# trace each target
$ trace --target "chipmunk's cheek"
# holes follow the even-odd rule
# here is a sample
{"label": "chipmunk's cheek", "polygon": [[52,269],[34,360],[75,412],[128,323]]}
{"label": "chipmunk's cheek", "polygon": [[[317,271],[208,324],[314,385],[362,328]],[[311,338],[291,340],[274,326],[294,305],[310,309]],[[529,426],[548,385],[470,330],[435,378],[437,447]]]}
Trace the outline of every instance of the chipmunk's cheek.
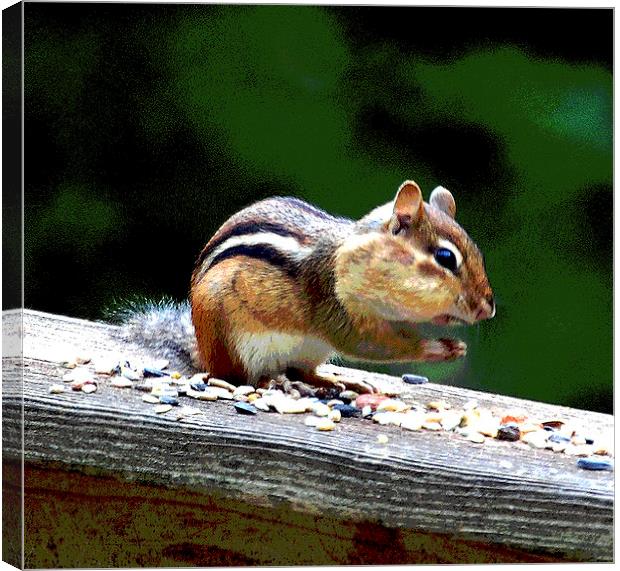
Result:
{"label": "chipmunk's cheek", "polygon": [[402,289],[402,303],[408,310],[411,317],[418,321],[430,321],[439,316],[447,313],[453,304],[454,296],[445,286],[445,284],[440,280],[423,276],[416,276],[406,280]]}

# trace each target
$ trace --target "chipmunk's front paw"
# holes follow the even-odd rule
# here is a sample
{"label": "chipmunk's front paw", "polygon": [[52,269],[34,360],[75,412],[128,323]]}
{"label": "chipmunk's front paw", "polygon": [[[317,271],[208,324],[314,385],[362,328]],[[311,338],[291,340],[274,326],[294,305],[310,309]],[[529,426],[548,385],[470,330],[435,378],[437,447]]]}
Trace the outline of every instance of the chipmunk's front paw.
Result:
{"label": "chipmunk's front paw", "polygon": [[422,342],[423,351],[420,360],[429,362],[448,361],[453,360],[465,356],[467,347],[465,343],[459,340],[444,338],[433,340],[426,340]]}

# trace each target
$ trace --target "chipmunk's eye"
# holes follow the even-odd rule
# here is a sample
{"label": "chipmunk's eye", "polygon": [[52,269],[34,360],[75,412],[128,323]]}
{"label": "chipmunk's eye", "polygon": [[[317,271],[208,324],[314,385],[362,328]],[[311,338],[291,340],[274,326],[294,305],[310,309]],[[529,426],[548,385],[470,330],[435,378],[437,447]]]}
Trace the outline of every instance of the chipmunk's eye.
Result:
{"label": "chipmunk's eye", "polygon": [[435,250],[434,256],[436,261],[443,267],[453,272],[455,272],[457,268],[457,259],[455,254],[449,249],[440,247]]}

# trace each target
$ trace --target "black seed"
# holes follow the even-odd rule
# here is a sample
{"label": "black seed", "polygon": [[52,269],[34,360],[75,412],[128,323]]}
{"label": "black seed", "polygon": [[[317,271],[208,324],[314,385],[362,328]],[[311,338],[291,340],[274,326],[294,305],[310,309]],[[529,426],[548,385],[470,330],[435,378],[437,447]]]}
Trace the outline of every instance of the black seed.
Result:
{"label": "black seed", "polygon": [[346,418],[353,417],[357,417],[361,416],[361,410],[353,406],[346,404],[340,405],[338,404],[333,406],[333,409],[340,411],[342,417]]}
{"label": "black seed", "polygon": [[191,383],[190,386],[193,390],[200,391],[205,391],[207,386],[209,386],[205,383]]}
{"label": "black seed", "polygon": [[233,405],[236,411],[241,414],[252,415],[257,415],[258,409],[252,405],[248,403],[241,402],[237,402]]}
{"label": "black seed", "polygon": [[177,398],[163,395],[159,397],[159,400],[161,404],[166,404],[174,406],[178,406],[179,402]]}
{"label": "black seed", "polygon": [[554,432],[557,430],[554,427],[550,426],[543,426],[543,429],[546,431],[550,432]]}
{"label": "black seed", "polygon": [[165,372],[159,369],[147,367],[143,367],[143,373],[144,377],[160,377],[167,376]]}
{"label": "black seed", "polygon": [[590,470],[613,470],[613,464],[609,461],[605,460],[601,460],[589,458],[582,458],[577,461],[577,466],[583,469]]}
{"label": "black seed", "polygon": [[429,382],[429,379],[427,377],[411,374],[403,374],[402,376],[402,380],[407,383],[416,385],[420,384],[424,384]]}
{"label": "black seed", "polygon": [[560,434],[555,433],[548,436],[547,440],[550,442],[559,443],[569,442],[572,440],[568,437],[564,436]]}
{"label": "black seed", "polygon": [[589,437],[585,437],[585,442],[587,445],[591,445],[594,444],[594,439],[593,439]]}
{"label": "black seed", "polygon": [[519,440],[520,436],[520,431],[518,427],[513,425],[503,425],[498,430],[497,439],[501,440],[510,441],[515,441]]}
{"label": "black seed", "polygon": [[152,389],[151,385],[147,383],[141,383],[143,384],[138,384],[134,385],[134,389],[142,392],[146,392],[150,393]]}

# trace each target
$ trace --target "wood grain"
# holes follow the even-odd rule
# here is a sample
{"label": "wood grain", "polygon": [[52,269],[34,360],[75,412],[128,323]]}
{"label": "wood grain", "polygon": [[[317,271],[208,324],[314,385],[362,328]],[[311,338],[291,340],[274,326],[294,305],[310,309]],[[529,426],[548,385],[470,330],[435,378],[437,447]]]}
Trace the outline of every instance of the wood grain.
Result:
{"label": "wood grain", "polygon": [[[410,432],[357,419],[344,419],[334,432],[317,432],[303,425],[303,416],[264,413],[252,418],[236,414],[230,402],[187,402],[204,410],[204,414],[178,423],[172,412],[160,416],[132,389],[114,389],[104,380],[94,395],[73,392],[51,395],[47,388],[67,371],[52,361],[65,346],[77,347],[97,357],[118,353],[131,357],[146,355],[143,349],[119,342],[114,326],[28,311],[24,313],[24,369],[17,358],[5,353],[3,407],[5,429],[4,458],[20,458],[21,378],[23,370],[24,456],[31,471],[47,466],[63,472],[117,480],[125,486],[154,486],[213,497],[275,514],[295,513],[305,517],[320,516],[355,525],[369,525],[450,539],[453,545],[494,546],[491,552],[513,554],[501,560],[530,560],[536,556],[579,561],[612,561],[613,473],[580,471],[574,458],[526,447],[520,443],[492,441],[477,446],[452,433]],[[403,400],[425,401],[440,398],[457,406],[475,397],[483,406],[524,408],[535,416],[574,419],[596,432],[611,433],[614,418],[610,416],[432,384],[420,386],[404,385],[399,379],[355,370],[326,366],[328,371],[361,379],[371,378],[393,391],[401,391]],[[19,315],[4,315],[4,328],[19,327]],[[482,547],[477,560],[471,547],[462,561],[486,561]],[[376,436],[381,432],[389,436],[388,445],[378,445]],[[278,558],[260,557],[269,564],[295,564],[273,562]]]}

